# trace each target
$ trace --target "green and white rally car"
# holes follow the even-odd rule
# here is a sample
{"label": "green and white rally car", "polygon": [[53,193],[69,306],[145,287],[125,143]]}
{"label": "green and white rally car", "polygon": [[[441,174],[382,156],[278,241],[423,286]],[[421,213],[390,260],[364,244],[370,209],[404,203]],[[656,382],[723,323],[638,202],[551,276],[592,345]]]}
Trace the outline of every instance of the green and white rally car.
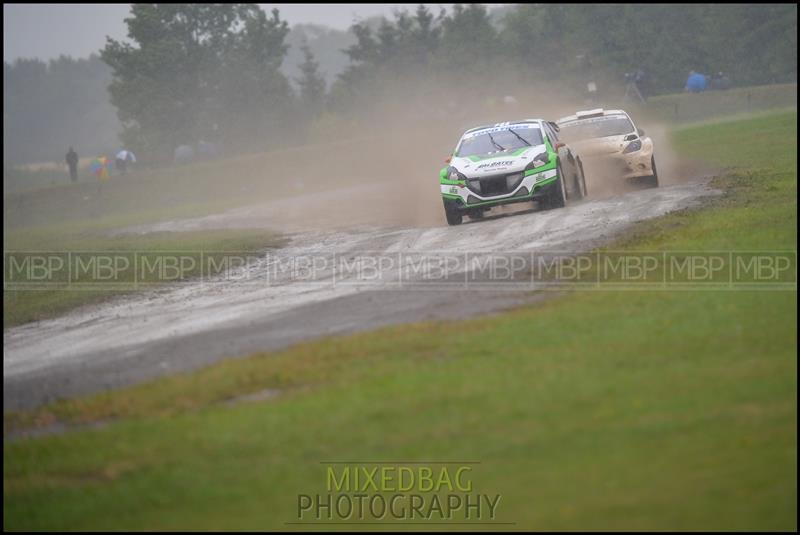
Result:
{"label": "green and white rally car", "polygon": [[464,213],[477,220],[492,207],[512,203],[536,201],[546,209],[564,207],[567,201],[584,197],[587,193],[582,164],[569,146],[559,139],[559,127],[554,123],[539,119],[521,120],[470,129],[462,135],[451,157],[446,160],[449,165],[440,171],[440,183],[447,222],[451,225],[461,224]]}

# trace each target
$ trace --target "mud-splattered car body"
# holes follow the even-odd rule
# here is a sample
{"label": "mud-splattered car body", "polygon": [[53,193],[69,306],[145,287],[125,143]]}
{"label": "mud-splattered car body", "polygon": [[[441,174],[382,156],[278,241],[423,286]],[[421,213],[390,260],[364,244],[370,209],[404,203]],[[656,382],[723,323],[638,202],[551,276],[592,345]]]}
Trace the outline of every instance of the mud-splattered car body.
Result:
{"label": "mud-splattered car body", "polygon": [[603,168],[602,176],[610,174],[632,182],[639,182],[654,186],[659,185],[654,155],[654,142],[638,127],[624,110],[612,110],[596,109],[584,111],[579,111],[574,115],[563,117],[557,121],[562,136],[577,153],[588,168],[594,167]]}
{"label": "mud-splattered car body", "polygon": [[539,119],[530,119],[521,121],[500,123],[470,129],[463,134],[448,161],[449,165],[440,171],[440,184],[447,220],[450,225],[461,224],[463,213],[476,220],[493,206],[536,200],[549,208],[563,207],[568,199],[580,198],[587,194],[582,168],[572,149],[559,139],[557,124]]}

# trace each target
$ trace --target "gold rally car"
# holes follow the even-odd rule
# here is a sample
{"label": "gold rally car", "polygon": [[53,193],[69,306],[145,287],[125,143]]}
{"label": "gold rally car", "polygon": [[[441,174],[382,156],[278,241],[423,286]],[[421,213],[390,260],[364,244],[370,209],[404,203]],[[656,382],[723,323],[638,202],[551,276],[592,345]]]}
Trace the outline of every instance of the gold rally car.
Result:
{"label": "gold rally car", "polygon": [[603,169],[602,175],[618,176],[623,180],[658,188],[659,182],[654,153],[654,143],[641,128],[637,128],[628,114],[622,110],[605,110],[601,108],[592,110],[580,111],[557,121],[562,136],[582,159],[587,168],[593,167]]}

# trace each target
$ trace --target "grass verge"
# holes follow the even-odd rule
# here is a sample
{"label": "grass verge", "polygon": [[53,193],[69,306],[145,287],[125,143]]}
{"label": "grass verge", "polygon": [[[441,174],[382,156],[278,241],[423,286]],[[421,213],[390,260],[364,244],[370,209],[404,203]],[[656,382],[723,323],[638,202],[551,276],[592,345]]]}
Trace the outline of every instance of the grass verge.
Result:
{"label": "grass verge", "polygon": [[[573,292],[562,299],[472,321],[417,324],[303,344],[275,354],[258,354],[136,387],[5,416],[5,430],[46,423],[114,420],[107,427],[9,443],[4,448],[4,528],[9,529],[284,529],[296,516],[297,493],[324,492],[324,460],[395,459],[479,460],[473,479],[478,492],[503,494],[497,519],[535,530],[635,529],[796,530],[797,470],[796,291]],[[702,210],[681,211],[638,226],[615,250],[797,249],[796,113],[677,130],[675,139],[683,154],[730,167],[715,183],[727,192]],[[282,392],[276,399],[229,405],[221,402],[267,389]]]}
{"label": "grass verge", "polygon": [[635,103],[629,103],[623,106],[631,112],[635,111],[653,120],[665,121],[674,124],[680,124],[734,117],[738,115],[744,118],[745,114],[764,113],[774,113],[779,110],[783,111],[797,107],[797,83],[735,88],[723,91],[717,90],[700,93],[681,93],[657,96],[649,98],[646,105],[639,106]]}
{"label": "grass verge", "polygon": [[[6,251],[33,251],[60,254],[72,253],[75,261],[78,254],[83,253],[87,263],[91,258],[108,253],[132,263],[133,253],[141,255],[151,255],[154,262],[160,251],[209,252],[221,252],[254,253],[282,245],[283,239],[275,234],[255,229],[179,232],[158,232],[145,235],[121,235],[112,237],[95,232],[81,232],[63,228],[20,230],[9,233],[6,237]],[[45,289],[3,290],[3,321],[4,327],[55,317],[79,306],[95,303],[142,289],[159,287],[154,281],[150,284],[136,281],[132,270],[121,270],[113,278],[113,290],[110,283],[86,286],[81,284],[91,277],[91,270],[87,270],[82,278],[71,276],[61,277],[63,284]],[[213,275],[225,267],[221,262],[195,262],[180,272],[180,281],[204,275]],[[14,255],[22,264],[26,255]],[[5,280],[13,280],[8,272]],[[12,264],[6,262],[6,270]]]}

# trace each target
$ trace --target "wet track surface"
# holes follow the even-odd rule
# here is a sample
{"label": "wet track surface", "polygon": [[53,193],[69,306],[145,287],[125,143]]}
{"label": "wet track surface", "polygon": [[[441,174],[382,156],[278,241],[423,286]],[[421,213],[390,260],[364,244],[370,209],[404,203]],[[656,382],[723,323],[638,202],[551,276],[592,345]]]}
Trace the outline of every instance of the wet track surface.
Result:
{"label": "wet track surface", "polygon": [[[336,255],[346,259],[363,252],[379,255],[410,254],[445,251],[450,254],[522,252],[580,253],[609,242],[633,223],[700,203],[704,197],[715,194],[705,178],[690,182],[595,200],[587,199],[558,210],[515,213],[455,227],[378,227],[367,224],[368,216],[348,228],[319,231],[294,224],[280,229],[289,233],[289,245],[264,255],[230,278],[219,277],[152,290],[77,309],[61,317],[4,330],[4,402],[7,409],[32,407],[46,402],[136,383],[167,373],[187,371],[229,357],[242,356],[255,351],[276,350],[304,340],[372,329],[385,325],[434,319],[453,320],[498,311],[540,298],[516,289],[493,288],[480,290],[438,287],[417,289],[399,285],[400,269],[386,269],[385,277],[367,284],[322,270],[311,281],[297,279],[274,268],[300,258]],[[134,232],[269,225],[270,221],[254,217],[266,210],[252,207],[214,216],[137,228]],[[282,217],[276,209],[270,216],[280,221]],[[283,209],[289,210],[291,203],[281,201]]]}

